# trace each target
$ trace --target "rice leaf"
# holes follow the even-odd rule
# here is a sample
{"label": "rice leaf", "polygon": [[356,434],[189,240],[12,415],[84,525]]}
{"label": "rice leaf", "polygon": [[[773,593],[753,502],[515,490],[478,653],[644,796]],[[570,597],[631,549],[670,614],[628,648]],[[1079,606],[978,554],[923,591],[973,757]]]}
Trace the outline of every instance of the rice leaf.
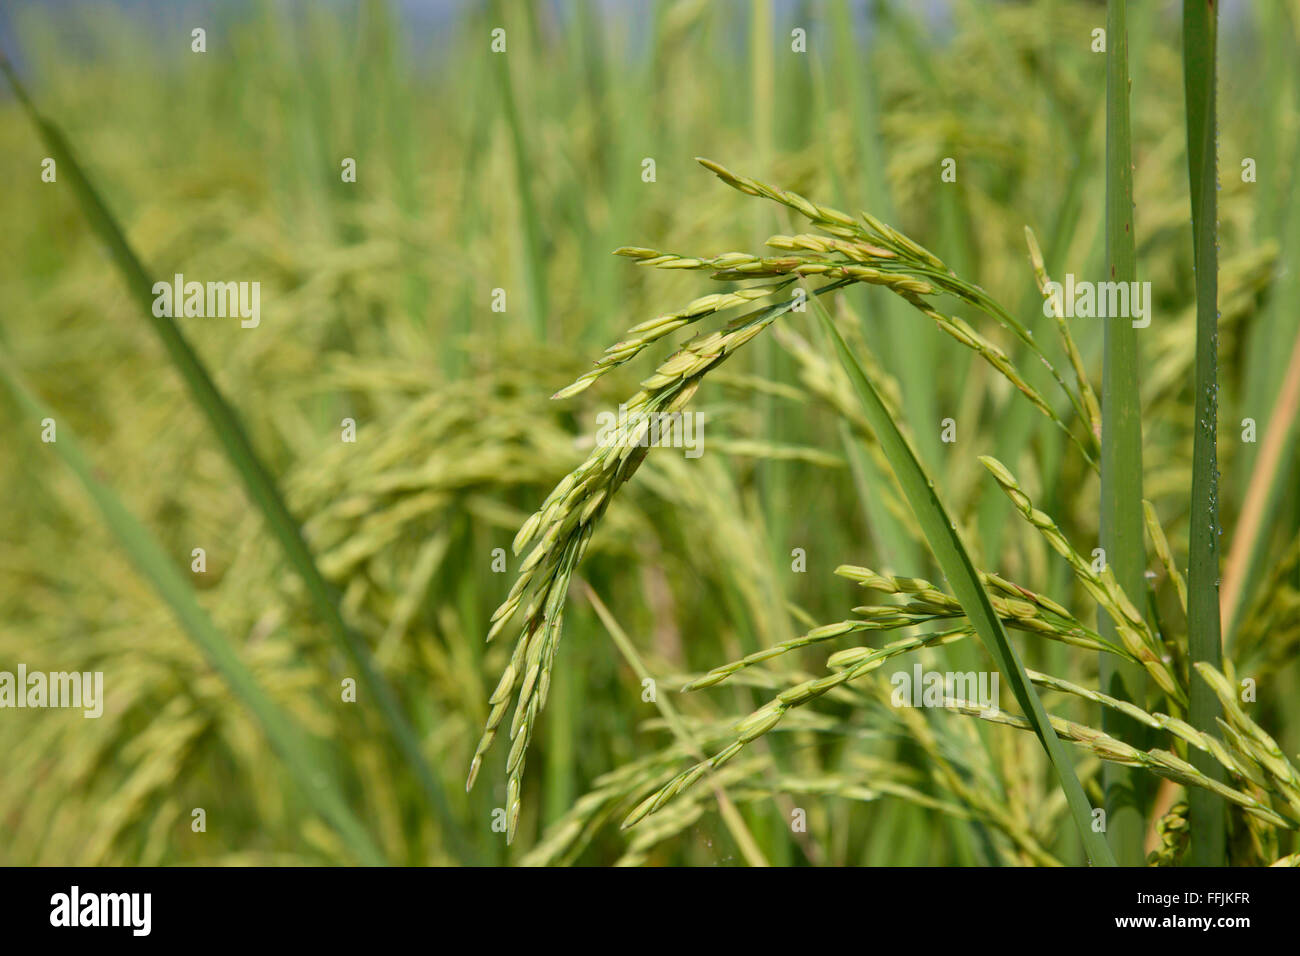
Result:
{"label": "rice leaf", "polygon": [[1092,809],[1017,655],[1011,645],[955,527],[935,492],[933,481],[926,474],[907,441],[887,411],[879,395],[838,332],[828,312],[813,299],[814,305],[862,404],[863,410],[898,476],[899,482],[953,591],[996,664],[1007,679],[1022,710],[1027,715],[1047,753],[1064,792],[1089,860],[1094,865],[1114,865],[1115,861],[1103,836],[1092,829]]}
{"label": "rice leaf", "polygon": [[[1218,310],[1216,99],[1216,57],[1217,7],[1202,0],[1185,1],[1183,9],[1184,82],[1187,112],[1187,135],[1196,282],[1196,335],[1193,463],[1189,528],[1188,618],[1190,663],[1222,668],[1221,627],[1219,600],[1219,544],[1217,438],[1217,326]],[[1189,791],[1192,866],[1222,866],[1225,859],[1225,806],[1223,800],[1208,791]],[[1189,723],[1201,732],[1211,732],[1222,712],[1218,699],[1205,679],[1191,678]],[[1224,771],[1207,754],[1191,753],[1193,766],[1220,782]]]}
{"label": "rice leaf", "polygon": [[[1136,330],[1124,315],[1105,320],[1102,398],[1100,537],[1105,559],[1125,594],[1143,594],[1145,570],[1141,417]],[[1106,235],[1107,282],[1129,283],[1136,280],[1136,269],[1126,0],[1109,0],[1107,12]],[[1145,823],[1134,773],[1122,767],[1108,763],[1104,769],[1108,839],[1121,865],[1142,865]],[[1101,689],[1111,696],[1139,703],[1145,699],[1147,682],[1141,669],[1102,653],[1099,659]],[[1103,714],[1103,729],[1110,735],[1141,742],[1143,729],[1120,713]],[[1116,638],[1111,622],[1102,620],[1102,637]]]}

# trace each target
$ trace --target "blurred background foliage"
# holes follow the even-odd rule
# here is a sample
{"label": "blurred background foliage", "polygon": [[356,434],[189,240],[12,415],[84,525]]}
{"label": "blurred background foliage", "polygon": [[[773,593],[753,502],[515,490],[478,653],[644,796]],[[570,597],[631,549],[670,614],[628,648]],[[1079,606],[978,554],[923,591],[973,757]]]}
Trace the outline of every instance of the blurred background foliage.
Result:
{"label": "blurred background foliage", "polygon": [[[346,612],[403,702],[451,810],[435,815],[368,702],[339,699],[348,670],[64,185],[40,182],[43,147],[11,95],[0,100],[0,347],[90,453],[100,475],[174,556],[214,620],[276,702],[332,747],[329,768],[389,860],[401,863],[579,862],[732,865],[745,860],[707,788],[636,830],[617,828],[647,780],[685,767],[661,716],[585,594],[574,588],[549,703],[534,741],[519,840],[509,850],[491,815],[505,800],[500,747],[470,795],[464,777],[509,641],[484,646],[489,616],[514,579],[491,568],[523,519],[590,447],[596,415],[632,395],[651,362],[632,363],[571,402],[548,402],[626,328],[708,292],[698,276],[639,269],[609,252],[623,244],[715,253],[753,248],[793,222],[725,188],[692,161],[697,154],[848,210],[867,209],[921,241],[1048,337],[1022,231],[1035,229],[1052,276],[1102,274],[1105,58],[1090,49],[1105,8],[1097,3],[591,2],[407,4],[364,3],[14,4],[2,38],[45,114],[64,130],[148,268],[162,278],[261,282],[262,326],[205,318],[180,323],[278,478]],[[352,863],[347,846],[309,811],[259,730],[113,542],[73,477],[3,393],[0,475],[0,670],[103,670],[107,705],[99,721],[66,711],[0,711],[0,864]],[[888,480],[858,448],[825,394],[831,366],[798,346],[821,341],[810,313],[791,316],[704,383],[694,406],[708,414],[702,459],[658,451],[614,503],[580,571],[700,739],[719,739],[775,685],[821,668],[825,647],[788,655],[733,686],[676,696],[673,682],[845,616],[860,592],[830,572],[842,562],[927,578],[938,575]],[[1223,545],[1249,554],[1242,612],[1229,636],[1240,674],[1261,682],[1253,714],[1292,755],[1300,746],[1296,448],[1287,444],[1269,521],[1244,543],[1235,533],[1259,446],[1239,441],[1243,417],[1266,429],[1300,319],[1297,195],[1300,3],[1224,4],[1220,81],[1221,445]],[[763,856],[776,864],[937,864],[1034,861],[968,812],[933,772],[936,752],[1063,863],[1080,860],[1078,843],[1033,737],[943,713],[898,714],[866,690],[825,701],[756,745],[724,781]],[[1065,441],[969,352],[878,289],[853,289],[843,303],[978,563],[1077,609],[1088,607],[1067,568],[1017,517],[975,458],[998,455],[1084,554],[1097,544],[1098,486]],[[1130,13],[1138,277],[1152,282],[1154,322],[1140,336],[1146,488],[1184,565],[1192,428],[1193,289],[1177,4],[1136,3]],[[1095,656],[1017,639],[1027,664],[1095,686]],[[1101,321],[1078,319],[1071,327],[1099,383]],[[1052,712],[1088,718],[1087,702],[1046,694]],[[1018,344],[984,321],[981,330],[1017,357]],[[509,52],[490,54],[489,32],[505,27]],[[189,52],[194,26],[207,29],[207,54]],[[194,547],[207,549],[207,573],[189,574]],[[943,158],[957,158],[957,183],[939,182]],[[1079,757],[1080,774],[1095,793],[1096,762]],[[357,183],[340,182],[342,158],[356,158]],[[343,418],[357,420],[357,443],[339,441]],[[807,833],[791,832],[791,809],[807,810]],[[956,444],[939,441],[943,418],[956,420]],[[807,30],[807,53],[792,52],[792,29]],[[1242,182],[1243,158],[1257,160],[1257,183]],[[507,312],[490,310],[493,289],[506,289]],[[206,809],[207,832],[191,831],[194,807]]]}

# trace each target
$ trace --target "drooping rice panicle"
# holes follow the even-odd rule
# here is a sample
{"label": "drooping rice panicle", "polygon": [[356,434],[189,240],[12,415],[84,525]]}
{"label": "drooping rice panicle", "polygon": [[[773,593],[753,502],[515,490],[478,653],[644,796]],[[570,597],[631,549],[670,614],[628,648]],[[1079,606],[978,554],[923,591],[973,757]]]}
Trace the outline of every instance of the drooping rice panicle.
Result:
{"label": "drooping rice panicle", "polygon": [[[981,582],[991,591],[990,604],[1007,626],[1037,633],[1061,642],[1095,650],[1104,650],[1129,659],[1135,659],[1127,649],[1105,641],[1094,631],[1081,624],[1064,608],[1052,600],[988,572],[978,572]],[[960,602],[925,580],[880,574],[870,569],[843,564],[834,572],[866,587],[886,593],[910,595],[908,603],[877,608],[854,608],[855,612],[870,614],[873,620],[896,620],[896,627],[940,618],[964,616]]]}
{"label": "drooping rice panicle", "polygon": [[[894,292],[987,362],[1071,439],[1089,465],[1096,467],[1098,406],[1077,348],[1059,313],[1057,323],[1077,380],[1078,393],[1068,387],[1024,326],[977,286],[958,278],[937,256],[865,213],[860,219],[701,161],[739,191],[772,199],[804,215],[825,234],[773,235],[768,241],[777,256],[734,252],[703,258],[627,246],[617,252],[648,267],[706,272],[718,281],[777,280],[696,299],[683,309],[634,326],[598,360],[595,367],[555,396],[572,396],[671,333],[716,313],[788,291],[796,283],[820,277],[824,284],[810,292],[819,296],[853,283],[880,285]],[[559,483],[517,532],[514,553],[530,548],[512,588],[492,617],[490,641],[523,609],[523,628],[490,702],[492,709],[472,760],[467,786],[471,786],[512,702],[514,707],[507,759],[507,840],[513,840],[518,824],[527,751],[547,697],[570,579],[611,499],[646,456],[647,421],[622,428]],[[973,632],[959,601],[929,582],[846,565],[836,572],[874,590],[902,596],[899,604],[855,607],[856,618],[818,627],[713,669],[683,685],[683,691],[713,686],[734,677],[749,686],[781,688],[769,702],[733,726],[734,740],[679,774],[659,779],[623,823],[626,827],[660,810],[710,772],[727,766],[748,744],[773,730],[790,711],[826,694],[851,698],[863,691],[847,686],[898,655],[963,640]],[[1091,728],[1052,718],[1052,727],[1105,761],[1140,766],[1189,786],[1207,787],[1272,826],[1295,826],[1261,800],[1271,793],[1300,808],[1300,779],[1269,737],[1266,741],[1229,712],[1225,742],[1173,718],[1049,675],[1028,671],[1030,683],[1092,702],[1174,736],[1178,746],[1209,754],[1249,793],[1215,782],[1171,752],[1136,748]],[[1186,707],[1187,692],[1167,649],[1106,567],[1096,572],[1070,545],[1052,519],[1034,507],[1009,471],[992,458],[982,460],[1024,517],[1068,563],[1081,584],[1115,623],[1120,642],[1108,642],[1055,601],[990,572],[974,572],[986,590],[993,613],[1004,626],[1141,663],[1175,706]],[[705,374],[798,303],[798,295],[691,338],[641,383],[641,390],[624,405],[629,413],[677,412],[689,401]],[[1081,440],[1000,348],[964,320],[941,311],[928,297],[946,293],[974,305],[1010,330],[1044,361],[1087,430]],[[909,636],[880,647],[848,647],[829,655],[827,675],[791,678],[759,666],[789,652],[855,633],[910,627],[935,622],[959,625],[934,633]],[[650,848],[695,821],[705,804],[692,796],[634,837],[622,861],[639,863]],[[1012,839],[1018,853],[1044,864],[1051,860],[1014,815],[994,807],[979,811]],[[1035,239],[1026,233],[1041,291],[1048,280]],[[574,818],[556,836],[566,847],[586,829]],[[751,442],[762,457],[790,457],[775,447]],[[1019,726],[1028,725],[1018,716],[984,717]],[[815,394],[835,396],[830,375]],[[782,335],[799,358],[798,336]],[[960,794],[960,773],[944,783]],[[1168,571],[1173,559],[1161,554]]]}
{"label": "drooping rice panicle", "polygon": [[[1078,438],[1044,398],[1021,374],[1006,353],[961,318],[944,313],[922,297],[945,291],[979,307],[1019,337],[1049,369],[1081,419],[1091,427],[1090,413],[1068,386],[1025,327],[978,287],[959,279],[937,257],[894,229],[863,213],[866,229],[842,212],[733,173],[708,159],[700,162],[740,191],[776,200],[808,217],[816,225],[831,233],[830,238],[809,234],[772,236],[767,244],[801,254],[765,258],[735,251],[714,257],[688,257],[644,247],[621,247],[616,253],[656,268],[711,271],[714,279],[739,281],[772,277],[846,279],[882,286],[892,290],[963,345],[977,352],[1069,437],[1090,464],[1095,467],[1096,437],[1091,431],[1088,445]],[[657,317],[629,330],[628,337],[609,347],[594,368],[554,395],[560,399],[578,394],[611,369],[630,360],[652,342],[701,317],[786,287],[781,283],[700,298],[681,311]]]}
{"label": "drooping rice panicle", "polygon": [[[911,625],[911,620],[898,623],[891,622],[851,620],[834,623],[815,628],[803,635],[746,656],[736,661],[714,668],[702,676],[684,685],[681,690],[685,692],[716,686],[742,670],[764,662],[797,649],[832,640],[847,634],[875,630],[884,630],[899,626]],[[885,646],[899,653],[935,643],[922,637],[905,639]],[[966,636],[966,632],[954,632],[949,639],[937,643],[948,643]]]}
{"label": "drooping rice panicle", "polygon": [[[470,764],[466,787],[471,789],[513,698],[516,706],[510,729],[511,748],[507,760],[507,842],[513,841],[521,805],[523,772],[528,745],[548,692],[555,652],[562,632],[562,614],[569,583],[595,528],[618,489],[636,471],[648,452],[649,418],[631,416],[607,443],[597,446],[585,462],[563,479],[521,528],[512,545],[516,555],[535,540],[533,549],[522,563],[514,586],[494,613],[487,640],[491,641],[507,626],[530,593],[521,634],[489,702],[491,709]],[[792,301],[754,311],[735,320],[726,329],[692,340],[662,364],[625,405],[629,413],[677,413],[691,400],[703,376],[795,305]],[[828,293],[844,282],[823,285],[815,294]]]}
{"label": "drooping rice panicle", "polygon": [[[880,666],[887,660],[917,647],[910,638],[898,647],[889,647],[874,651],[840,671],[803,682],[782,692],[735,725],[736,740],[707,760],[701,761],[679,775],[640,804],[623,822],[624,829],[631,826],[660,808],[677,794],[690,788],[709,771],[719,768],[735,757],[748,743],[771,731],[791,708],[802,706],[835,688],[847,683]],[[926,644],[936,644],[953,639],[954,635],[965,634],[967,627],[922,636]]]}
{"label": "drooping rice panicle", "polygon": [[[680,311],[662,315],[630,328],[623,339],[609,347],[593,369],[553,395],[552,399],[564,399],[580,393],[609,371],[632,360],[647,347],[682,327],[696,322],[710,315],[772,295],[791,284],[794,280],[790,279],[776,284],[749,287],[731,292],[704,296],[693,301]],[[630,250],[620,249],[617,254],[627,255]]]}
{"label": "drooping rice panicle", "polygon": [[[1076,344],[1066,322],[1062,304],[1054,299],[1053,314],[1057,323],[1057,328],[1074,372],[1091,431],[1100,440],[1102,423],[1100,405],[1091,384]],[[1032,230],[1026,225],[1025,236],[1038,288],[1045,298],[1049,297],[1048,286],[1051,280],[1047,273],[1041,249]]]}
{"label": "drooping rice panicle", "polygon": [[1222,705],[1226,719],[1219,723],[1237,733],[1236,740],[1274,780],[1277,786],[1293,806],[1300,810],[1300,774],[1273,737],[1248,716],[1241,707],[1234,687],[1222,673],[1207,663],[1197,661],[1193,667],[1209,686]]}
{"label": "drooping rice panicle", "polygon": [[[1105,761],[1144,769],[1182,784],[1211,791],[1274,826],[1289,829],[1300,829],[1300,823],[1279,814],[1252,796],[1210,778],[1171,752],[1159,749],[1144,751],[1133,747],[1094,728],[1051,715],[1052,726],[1061,738],[1079,744]],[[1030,729],[1029,722],[1020,716],[947,697],[943,703],[947,709],[991,722],[1026,730]]]}
{"label": "drooping rice panicle", "polygon": [[1257,786],[1265,785],[1258,773],[1254,772],[1242,752],[1235,757],[1224,744],[1215,737],[1198,731],[1184,721],[1159,713],[1148,713],[1130,702],[1121,700],[1063,679],[1029,670],[1030,678],[1038,685],[1088,700],[1125,715],[1148,727],[1166,731],[1191,746],[1214,757],[1224,768],[1239,778]]}
{"label": "drooping rice panicle", "polygon": [[[798,649],[833,640],[848,634],[889,630],[966,616],[957,600],[924,580],[877,574],[869,569],[845,565],[836,569],[835,573],[881,592],[907,594],[912,598],[905,604],[854,608],[864,619],[847,620],[814,627],[801,636],[784,641],[713,669],[683,686],[682,691],[692,691],[714,686],[745,669]],[[1050,599],[1022,588],[995,575],[984,573],[981,577],[992,590],[1001,591],[1004,596],[991,595],[991,604],[1005,624],[1011,628],[1036,633],[1065,644],[1092,650],[1105,650],[1131,660],[1138,660],[1125,649],[1105,642],[1095,633],[1078,622],[1063,608]],[[876,649],[870,648],[852,648],[832,656],[833,666],[845,666]],[[894,642],[885,646],[899,652],[930,645],[923,637]],[[966,633],[952,634],[951,640],[961,639]]]}
{"label": "drooping rice panicle", "polygon": [[1119,587],[1108,568],[1099,573],[1093,571],[1090,564],[1074,550],[1050,516],[1035,508],[1010,471],[1001,463],[989,456],[981,456],[980,461],[987,468],[1021,514],[1069,564],[1082,585],[1114,621],[1117,631],[1127,650],[1141,662],[1160,688],[1174,700],[1185,705],[1187,697],[1185,688],[1179,683],[1163,656],[1163,651],[1142,615]]}
{"label": "drooping rice panicle", "polygon": [[1184,800],[1174,804],[1156,823],[1156,833],[1161,845],[1149,854],[1147,862],[1152,866],[1174,866],[1187,847],[1190,828],[1188,817],[1188,805]]}
{"label": "drooping rice panicle", "polygon": [[1185,579],[1174,560],[1168,541],[1151,502],[1144,499],[1143,506],[1146,526],[1154,549],[1177,593],[1184,615],[1187,610],[1187,589]]}
{"label": "drooping rice panicle", "polygon": [[[783,190],[734,173],[712,160],[697,158],[699,162],[728,184],[744,193],[773,200],[804,215],[819,228],[841,239],[858,238],[873,246],[882,246],[899,256],[900,266],[928,279],[930,284],[975,305],[1016,335],[1045,366],[1068,398],[1081,419],[1091,427],[1092,421],[1081,400],[1069,387],[1029,330],[981,288],[960,278],[935,255],[905,235],[865,212],[860,213],[865,229],[843,212],[811,201],[799,194]],[[912,305],[940,323],[941,327],[953,334],[946,321],[954,322],[958,333],[970,327],[927,306],[902,290],[895,290]],[[1065,427],[1040,397],[1025,383],[1016,382],[1017,386],[1061,427]],[[1091,448],[1084,450],[1085,457],[1093,464],[1100,439],[1089,430]],[[1009,365],[1009,360],[998,350],[992,353]],[[954,336],[974,348],[961,334]]]}

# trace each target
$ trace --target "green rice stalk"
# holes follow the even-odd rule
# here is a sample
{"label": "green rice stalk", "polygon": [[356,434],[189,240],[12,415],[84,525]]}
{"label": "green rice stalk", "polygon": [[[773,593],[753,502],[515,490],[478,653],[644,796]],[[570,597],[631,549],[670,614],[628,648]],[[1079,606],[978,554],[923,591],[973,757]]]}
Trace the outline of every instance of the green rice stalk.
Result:
{"label": "green rice stalk", "polygon": [[[1143,480],[1137,337],[1129,319],[1115,316],[1105,322],[1102,406],[1100,541],[1119,586],[1130,595],[1143,593],[1145,561],[1141,508]],[[1127,0],[1109,0],[1107,10],[1106,209],[1106,256],[1108,281],[1126,283],[1136,281],[1132,156],[1129,100]],[[1108,837],[1121,864],[1137,866],[1143,863],[1144,815],[1133,775],[1109,763],[1104,770]],[[1101,686],[1109,695],[1135,701],[1144,701],[1146,684],[1141,671],[1103,655],[1099,660]],[[1106,713],[1103,726],[1109,733],[1132,737],[1139,730],[1121,715]],[[1110,630],[1109,622],[1103,621],[1103,635]]]}
{"label": "green rice stalk", "polygon": [[[1183,51],[1187,138],[1193,231],[1197,313],[1195,376],[1193,463],[1189,526],[1188,617],[1190,662],[1203,674],[1202,664],[1220,668],[1222,660],[1221,640],[1217,436],[1218,264],[1217,249],[1217,162],[1216,67],[1217,7],[1202,0],[1185,0],[1183,7]],[[1200,791],[1189,794],[1191,832],[1190,863],[1199,866],[1222,866],[1226,852],[1224,805],[1210,793]],[[1211,686],[1192,678],[1189,721],[1204,732],[1212,728],[1221,712]],[[1199,770],[1213,776],[1222,773],[1204,757],[1192,755]]]}
{"label": "green rice stalk", "polygon": [[[530,308],[538,341],[546,341],[549,306],[541,223],[534,194],[534,180],[536,173],[530,163],[531,152],[516,99],[511,67],[511,52],[491,56],[495,62],[502,107],[510,136],[515,177],[524,237],[524,256]],[[492,0],[496,23],[504,23],[503,10],[499,0]],[[518,44],[523,30],[512,30],[513,43]]]}

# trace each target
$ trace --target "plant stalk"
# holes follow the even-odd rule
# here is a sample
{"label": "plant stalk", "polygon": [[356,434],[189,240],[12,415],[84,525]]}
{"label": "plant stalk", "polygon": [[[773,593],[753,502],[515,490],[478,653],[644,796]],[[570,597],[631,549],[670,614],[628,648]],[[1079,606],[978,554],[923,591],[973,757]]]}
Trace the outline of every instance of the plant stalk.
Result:
{"label": "plant stalk", "polygon": [[[1195,419],[1189,536],[1188,614],[1190,664],[1205,662],[1219,670],[1222,666],[1220,602],[1217,441],[1217,253],[1216,49],[1217,11],[1212,2],[1193,0],[1183,6],[1183,40],[1189,173],[1192,213],[1196,290]],[[1225,858],[1225,804],[1220,797],[1197,788],[1189,792],[1190,864],[1197,866],[1221,866]],[[1190,724],[1202,732],[1214,732],[1221,710],[1219,700],[1205,680],[1190,677]],[[1211,756],[1195,751],[1189,755],[1194,766],[1215,780],[1223,780],[1223,770]]]}
{"label": "plant stalk", "polygon": [[[1105,324],[1102,405],[1100,537],[1105,560],[1127,595],[1144,594],[1143,481],[1137,338],[1129,317],[1110,317]],[[1129,283],[1136,280],[1136,265],[1130,113],[1126,0],[1109,0],[1107,12],[1106,219],[1107,282]],[[1135,771],[1107,763],[1104,770],[1107,837],[1120,865],[1134,866],[1143,864],[1144,822]],[[1101,689],[1105,694],[1143,706],[1146,694],[1147,677],[1138,665],[1119,661],[1104,652],[1099,656]],[[1142,728],[1129,717],[1108,710],[1103,716],[1103,731],[1124,740],[1142,740]],[[1099,631],[1106,640],[1120,640],[1111,620],[1099,620]]]}

